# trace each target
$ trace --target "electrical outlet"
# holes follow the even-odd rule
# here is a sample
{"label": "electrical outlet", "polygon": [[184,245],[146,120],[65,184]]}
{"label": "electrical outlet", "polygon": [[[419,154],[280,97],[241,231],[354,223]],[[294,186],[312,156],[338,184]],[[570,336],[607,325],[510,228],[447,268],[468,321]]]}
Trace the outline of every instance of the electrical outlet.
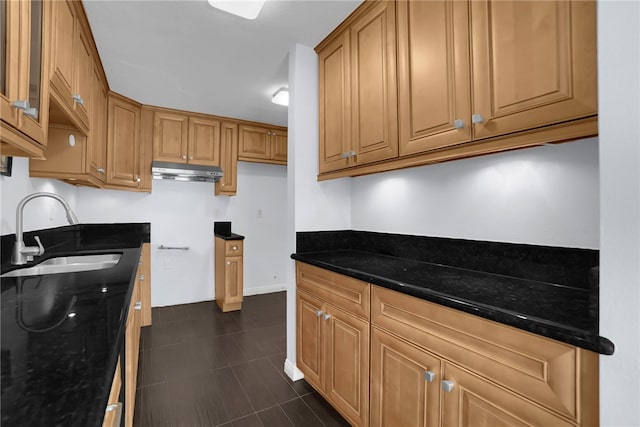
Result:
{"label": "electrical outlet", "polygon": [[263,211],[260,207],[258,210],[257,208],[257,218],[263,218]]}

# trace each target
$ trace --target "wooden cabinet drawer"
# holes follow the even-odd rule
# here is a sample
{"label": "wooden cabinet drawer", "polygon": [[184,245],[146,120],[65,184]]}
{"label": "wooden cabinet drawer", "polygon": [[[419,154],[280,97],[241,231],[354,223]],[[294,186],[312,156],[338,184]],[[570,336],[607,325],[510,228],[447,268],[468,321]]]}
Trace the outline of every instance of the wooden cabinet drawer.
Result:
{"label": "wooden cabinet drawer", "polygon": [[298,288],[317,296],[354,315],[367,319],[370,317],[370,286],[368,283],[355,279],[324,269],[299,262],[297,262],[297,284]]}
{"label": "wooden cabinet drawer", "polygon": [[234,240],[232,241],[226,241],[225,244],[225,256],[235,256],[242,255],[243,253],[243,242],[240,240]]}
{"label": "wooden cabinet drawer", "polygon": [[594,391],[577,381],[580,372],[591,367],[597,372],[597,354],[504,325],[373,285],[372,294],[371,317],[372,324],[385,329],[443,358],[454,362],[547,407],[564,416],[580,422],[579,410],[588,410],[583,406],[597,401],[597,384]]}

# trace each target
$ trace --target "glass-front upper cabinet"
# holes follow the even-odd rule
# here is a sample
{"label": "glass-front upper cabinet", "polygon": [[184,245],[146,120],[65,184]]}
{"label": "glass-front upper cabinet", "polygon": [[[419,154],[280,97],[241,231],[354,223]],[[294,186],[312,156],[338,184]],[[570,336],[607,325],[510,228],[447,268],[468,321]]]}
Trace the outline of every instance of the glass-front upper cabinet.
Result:
{"label": "glass-front upper cabinet", "polygon": [[0,111],[3,123],[2,141],[18,149],[17,155],[21,151],[27,156],[40,156],[42,147],[46,144],[46,135],[48,120],[48,76],[47,49],[43,37],[47,32],[47,18],[51,2],[39,0],[0,0],[0,89]]}

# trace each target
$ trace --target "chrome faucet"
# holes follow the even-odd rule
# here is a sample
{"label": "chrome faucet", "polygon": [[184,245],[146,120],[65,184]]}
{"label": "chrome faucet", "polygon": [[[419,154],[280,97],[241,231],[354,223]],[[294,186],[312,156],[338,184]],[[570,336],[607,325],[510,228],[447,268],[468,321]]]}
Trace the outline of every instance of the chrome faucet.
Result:
{"label": "chrome faucet", "polygon": [[39,256],[43,254],[45,250],[40,240],[39,236],[33,236],[39,246],[25,246],[23,239],[23,213],[25,205],[30,201],[36,198],[43,197],[47,197],[52,198],[60,202],[63,206],[66,212],[66,217],[70,224],[78,224],[77,218],[67,202],[61,197],[53,193],[39,192],[28,195],[19,202],[16,211],[16,239],[13,250],[11,263],[15,265],[22,265],[29,261],[33,260],[34,256]]}

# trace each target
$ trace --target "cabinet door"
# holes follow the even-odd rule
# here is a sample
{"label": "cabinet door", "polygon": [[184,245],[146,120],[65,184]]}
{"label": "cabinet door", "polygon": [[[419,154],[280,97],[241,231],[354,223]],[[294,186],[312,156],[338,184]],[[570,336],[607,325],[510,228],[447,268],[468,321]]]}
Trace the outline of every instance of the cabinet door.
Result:
{"label": "cabinet door", "polygon": [[201,165],[220,166],[220,121],[195,117],[189,117],[188,147],[188,163]]}
{"label": "cabinet door", "polygon": [[471,105],[468,27],[468,2],[453,0],[436,1],[401,1],[397,2],[398,26],[398,89],[399,151],[401,156],[459,144],[471,140]]}
{"label": "cabinet door", "polygon": [[153,148],[153,159],[159,161],[187,163],[188,125],[188,120],[187,116],[163,111],[158,111],[154,113]]}
{"label": "cabinet door", "polygon": [[351,38],[352,106],[352,148],[355,152],[355,164],[364,164],[396,157],[398,156],[397,121],[396,50],[395,29],[395,2],[374,2],[364,15],[354,22],[350,29]]}
{"label": "cabinet door", "polygon": [[62,0],[53,2],[54,6],[53,29],[53,48],[52,52],[51,81],[52,87],[60,94],[60,101],[73,110],[74,102],[71,96],[74,88],[74,78],[76,42],[77,22],[75,14],[74,5],[69,1]]}
{"label": "cabinet door", "polygon": [[351,149],[351,107],[349,34],[346,30],[329,44],[318,51],[319,71],[319,173],[328,172],[345,168],[349,165],[348,154]]}
{"label": "cabinet door", "polygon": [[148,326],[152,324],[151,293],[151,260],[150,243],[143,243],[139,265],[138,277],[140,284],[140,299],[142,308],[141,311],[141,326]]}
{"label": "cabinet door", "polygon": [[93,59],[91,53],[91,45],[89,37],[78,23],[77,51],[75,57],[75,70],[76,76],[74,80],[74,87],[72,96],[74,99],[74,109],[80,121],[89,127],[89,120],[92,100],[93,70]]}
{"label": "cabinet door", "polygon": [[573,426],[575,425],[533,403],[486,380],[452,364],[445,364],[444,371],[444,378],[449,384],[451,391],[443,391],[443,427],[500,426]]}
{"label": "cabinet door", "polygon": [[238,125],[234,123],[222,122],[221,129],[220,164],[223,171],[223,175],[219,181],[215,185],[215,195],[235,195],[237,190],[237,172],[238,150]]}
{"label": "cabinet door", "polygon": [[370,327],[368,322],[353,316],[328,304],[325,313],[323,314],[325,342],[325,365],[326,369],[324,379],[325,393],[339,411],[354,425],[368,426],[369,410],[369,341]]}
{"label": "cabinet door", "polygon": [[279,130],[271,130],[271,158],[274,160],[281,161],[286,164],[287,160],[288,142],[288,132]]}
{"label": "cabinet door", "polygon": [[141,316],[139,286],[139,280],[136,279],[129,309],[125,334],[125,364],[126,368],[125,387],[125,427],[131,427],[133,424],[133,419],[135,404],[138,363],[140,334]]}
{"label": "cabinet door", "polygon": [[474,125],[473,133],[474,139],[490,137],[597,114],[596,31],[595,2],[585,1],[471,1],[471,26],[473,77],[473,114],[482,116],[482,122]]}
{"label": "cabinet door", "polygon": [[90,128],[89,143],[88,147],[89,151],[89,172],[101,181],[106,181],[107,133],[107,92],[104,85],[97,64],[93,69],[93,91],[91,115],[92,119]]}
{"label": "cabinet door", "polygon": [[225,264],[225,292],[224,301],[225,305],[240,304],[243,299],[243,260],[242,256],[226,257]]}
{"label": "cabinet door", "polygon": [[324,374],[323,357],[324,342],[322,338],[324,303],[320,300],[304,292],[297,290],[296,343],[297,366],[304,374],[305,380],[319,390],[323,390],[322,379]]}
{"label": "cabinet door", "polygon": [[[23,1],[3,1],[0,8],[2,28],[0,32],[1,39],[0,64],[0,116],[3,121],[38,143],[37,147],[29,149],[30,142],[17,143],[17,146],[26,152],[38,156],[36,152],[46,145],[46,133],[48,122],[48,65],[48,53],[43,44],[50,17],[51,4],[40,1]],[[13,106],[16,101],[28,104],[28,109],[23,110]],[[15,141],[15,135],[4,134],[5,139]]]}
{"label": "cabinet door", "polygon": [[108,136],[107,183],[115,186],[137,188],[141,180],[139,175],[140,129],[140,120],[141,110],[140,106],[114,95],[109,95]]}
{"label": "cabinet door", "polygon": [[254,126],[244,125],[239,125],[239,151],[238,155],[240,159],[244,158],[253,159],[269,159],[271,154],[269,141],[270,135],[270,130],[268,129]]}
{"label": "cabinet door", "polygon": [[440,397],[441,361],[433,355],[391,335],[374,328],[371,337],[371,426],[436,427],[440,425]]}

